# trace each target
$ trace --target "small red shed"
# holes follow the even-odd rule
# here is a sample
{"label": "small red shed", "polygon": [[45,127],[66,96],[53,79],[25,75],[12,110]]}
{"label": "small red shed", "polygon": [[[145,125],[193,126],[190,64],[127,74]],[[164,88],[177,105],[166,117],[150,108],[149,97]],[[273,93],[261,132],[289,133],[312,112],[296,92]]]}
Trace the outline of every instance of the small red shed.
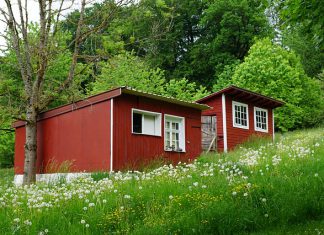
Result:
{"label": "small red shed", "polygon": [[206,104],[212,108],[202,112],[202,145],[204,149],[210,148],[214,140],[217,150],[226,152],[231,149],[247,140],[251,135],[270,136],[274,137],[274,109],[283,105],[283,102],[274,99],[248,90],[237,87],[233,85],[203,98],[197,101],[199,103]]}
{"label": "small red shed", "polygon": [[[96,95],[75,103],[62,106],[45,112],[39,115],[37,125],[38,129],[37,170],[38,174],[53,172],[54,167],[68,161],[71,165],[69,172],[114,171],[124,169],[134,169],[156,157],[163,157],[176,162],[196,158],[201,152],[201,111],[209,108],[207,105],[183,101],[171,98],[138,91],[125,87],[121,87]],[[15,147],[15,158],[14,167],[16,175],[23,174],[24,162],[25,122],[17,120],[14,124],[16,134]]]}

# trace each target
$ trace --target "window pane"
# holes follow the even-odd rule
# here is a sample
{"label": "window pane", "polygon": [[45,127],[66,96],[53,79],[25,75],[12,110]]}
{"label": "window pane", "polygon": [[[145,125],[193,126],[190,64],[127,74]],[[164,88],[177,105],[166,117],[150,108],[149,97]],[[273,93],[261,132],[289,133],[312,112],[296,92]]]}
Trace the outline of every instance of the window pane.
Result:
{"label": "window pane", "polygon": [[142,133],[142,114],[134,113],[133,114],[133,133]]}
{"label": "window pane", "polygon": [[175,149],[178,150],[179,148],[179,141],[175,141]]}
{"label": "window pane", "polygon": [[171,147],[170,142],[168,139],[166,142],[166,147],[169,148]]}
{"label": "window pane", "polygon": [[170,129],[170,122],[168,120],[166,123],[165,129]]}
{"label": "window pane", "polygon": [[144,114],[144,123],[142,125],[142,133],[146,134],[150,134],[154,135],[155,133],[155,116],[151,115],[148,115]]}
{"label": "window pane", "polygon": [[165,134],[165,138],[166,140],[170,140],[170,132],[166,132]]}

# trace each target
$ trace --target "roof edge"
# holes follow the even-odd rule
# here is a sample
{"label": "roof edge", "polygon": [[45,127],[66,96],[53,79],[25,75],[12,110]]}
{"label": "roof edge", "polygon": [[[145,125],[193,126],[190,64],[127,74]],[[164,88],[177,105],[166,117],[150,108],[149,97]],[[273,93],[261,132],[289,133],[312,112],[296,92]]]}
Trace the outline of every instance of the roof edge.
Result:
{"label": "roof edge", "polygon": [[201,110],[205,110],[210,109],[210,106],[209,106],[205,104],[200,104],[194,101],[186,101],[178,99],[171,97],[161,95],[153,94],[155,93],[146,92],[134,89],[130,87],[128,87],[124,86],[126,87],[121,87],[122,93],[127,94],[140,96],[153,99],[170,103],[193,108]]}
{"label": "roof edge", "polygon": [[285,102],[272,98],[268,96],[263,95],[259,93],[255,92],[242,88],[238,87],[234,85],[231,85],[229,86],[211,94],[204,97],[196,101],[197,102],[202,102],[207,100],[211,98],[222,94],[225,93],[231,89],[234,89],[254,95],[270,100],[279,104],[281,104],[280,106],[284,105],[285,103]]}

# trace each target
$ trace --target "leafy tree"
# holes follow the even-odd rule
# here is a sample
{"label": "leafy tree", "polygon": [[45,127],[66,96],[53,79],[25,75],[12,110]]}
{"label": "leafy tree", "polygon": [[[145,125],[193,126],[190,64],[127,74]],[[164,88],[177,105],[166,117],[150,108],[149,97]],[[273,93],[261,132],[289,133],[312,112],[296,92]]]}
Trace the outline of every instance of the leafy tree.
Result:
{"label": "leafy tree", "polygon": [[128,86],[140,90],[160,94],[163,92],[163,86],[165,82],[164,73],[161,69],[152,69],[141,59],[137,57],[130,53],[125,53],[112,57],[109,61],[100,63],[101,73],[96,78],[95,82],[89,85],[88,89],[90,94],[94,94],[108,90],[115,87],[122,86]]}
{"label": "leafy tree", "polygon": [[[165,76],[167,80],[186,77],[187,79],[211,88],[225,68],[225,66],[242,60],[253,43],[255,37],[269,36],[272,32],[265,14],[266,5],[260,0],[254,1],[226,0],[204,1],[180,0],[141,0],[136,3],[122,7],[119,11],[119,16],[112,21],[108,28],[99,33],[103,36],[97,44],[97,53],[103,55],[108,52],[112,55],[121,54],[123,50],[132,51],[138,56],[143,57],[152,68],[158,67],[165,71]],[[96,7],[88,12],[97,12],[100,16],[100,8]],[[92,24],[96,24],[96,19]]]}
{"label": "leafy tree", "polygon": [[266,6],[262,1],[220,0],[216,0],[208,2],[203,11],[203,13],[198,25],[200,29],[200,34],[192,46],[180,61],[178,76],[182,75],[207,86],[211,87],[223,72],[227,65],[236,64],[238,60],[242,60],[253,43],[255,37],[260,37],[269,36],[271,32],[267,19],[264,13]]}
{"label": "leafy tree", "polygon": [[296,52],[300,57],[306,73],[312,77],[317,77],[321,72],[323,68],[324,52],[324,19],[322,15],[324,10],[324,5],[322,1],[304,0],[289,0],[285,1],[281,0],[272,1],[271,8],[274,9],[277,20],[276,26],[279,30],[281,42],[283,46],[288,47]]}
{"label": "leafy tree", "polygon": [[287,104],[275,111],[276,124],[279,129],[283,131],[304,127],[312,126],[319,122],[323,116],[323,95],[318,82],[308,77],[305,73],[298,57],[293,51],[286,50],[278,45],[274,45],[269,39],[263,39],[253,45],[243,63],[238,66],[233,76],[232,83],[234,84],[271,97],[282,100]]}
{"label": "leafy tree", "polygon": [[324,33],[323,29],[324,21],[323,15],[324,9],[324,5],[322,1],[306,0],[277,0],[273,2],[277,9],[281,21],[281,25],[285,28],[289,28],[300,27],[303,31],[307,35],[309,39],[313,39],[323,51],[324,45]]}
{"label": "leafy tree", "polygon": [[172,97],[183,100],[192,101],[194,101],[208,95],[206,88],[201,85],[197,86],[195,82],[190,82],[185,78],[181,78],[183,79],[172,79],[166,84],[165,85],[165,89],[163,93],[164,95]]}
{"label": "leafy tree", "polygon": [[114,87],[123,86],[128,86],[139,90],[172,97],[184,100],[196,100],[208,94],[205,88],[201,86],[197,86],[195,82],[190,82],[186,79],[172,79],[168,82],[166,82],[164,71],[158,68],[156,69],[151,69],[149,65],[142,59],[130,53],[125,53],[113,57],[107,62],[101,62],[101,73],[96,77],[96,81],[90,84],[88,88],[89,94],[94,94],[105,91]]}
{"label": "leafy tree", "polygon": [[282,31],[282,45],[292,50],[300,57],[303,67],[305,71],[308,76],[318,78],[319,74],[323,68],[324,54],[324,50],[319,47],[315,41],[302,31],[305,31],[298,26],[293,27],[295,28],[290,28]]}
{"label": "leafy tree", "polygon": [[23,110],[24,104],[19,100],[23,99],[23,93],[21,92],[23,89],[23,84],[19,76],[19,70],[17,70],[17,62],[13,54],[8,54],[10,55],[0,57],[0,167],[13,167],[14,149],[14,130],[10,127],[14,117],[18,117],[19,111]]}

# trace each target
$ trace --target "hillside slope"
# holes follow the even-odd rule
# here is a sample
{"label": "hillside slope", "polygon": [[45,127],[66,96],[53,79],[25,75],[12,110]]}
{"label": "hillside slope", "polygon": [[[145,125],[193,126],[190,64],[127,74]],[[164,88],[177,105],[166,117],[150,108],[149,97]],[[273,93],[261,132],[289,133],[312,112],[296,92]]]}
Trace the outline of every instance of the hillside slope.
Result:
{"label": "hillside slope", "polygon": [[144,172],[132,172],[108,174],[98,173],[90,177],[81,178],[70,183],[61,182],[49,185],[39,184],[28,187],[16,187],[2,181],[0,188],[0,234],[165,234],[240,234],[244,233],[267,234],[289,233],[314,234],[324,231],[324,129],[315,129],[288,133],[278,137],[274,143],[259,139],[250,142],[227,155],[213,154],[205,155],[190,164],[168,165]]}

